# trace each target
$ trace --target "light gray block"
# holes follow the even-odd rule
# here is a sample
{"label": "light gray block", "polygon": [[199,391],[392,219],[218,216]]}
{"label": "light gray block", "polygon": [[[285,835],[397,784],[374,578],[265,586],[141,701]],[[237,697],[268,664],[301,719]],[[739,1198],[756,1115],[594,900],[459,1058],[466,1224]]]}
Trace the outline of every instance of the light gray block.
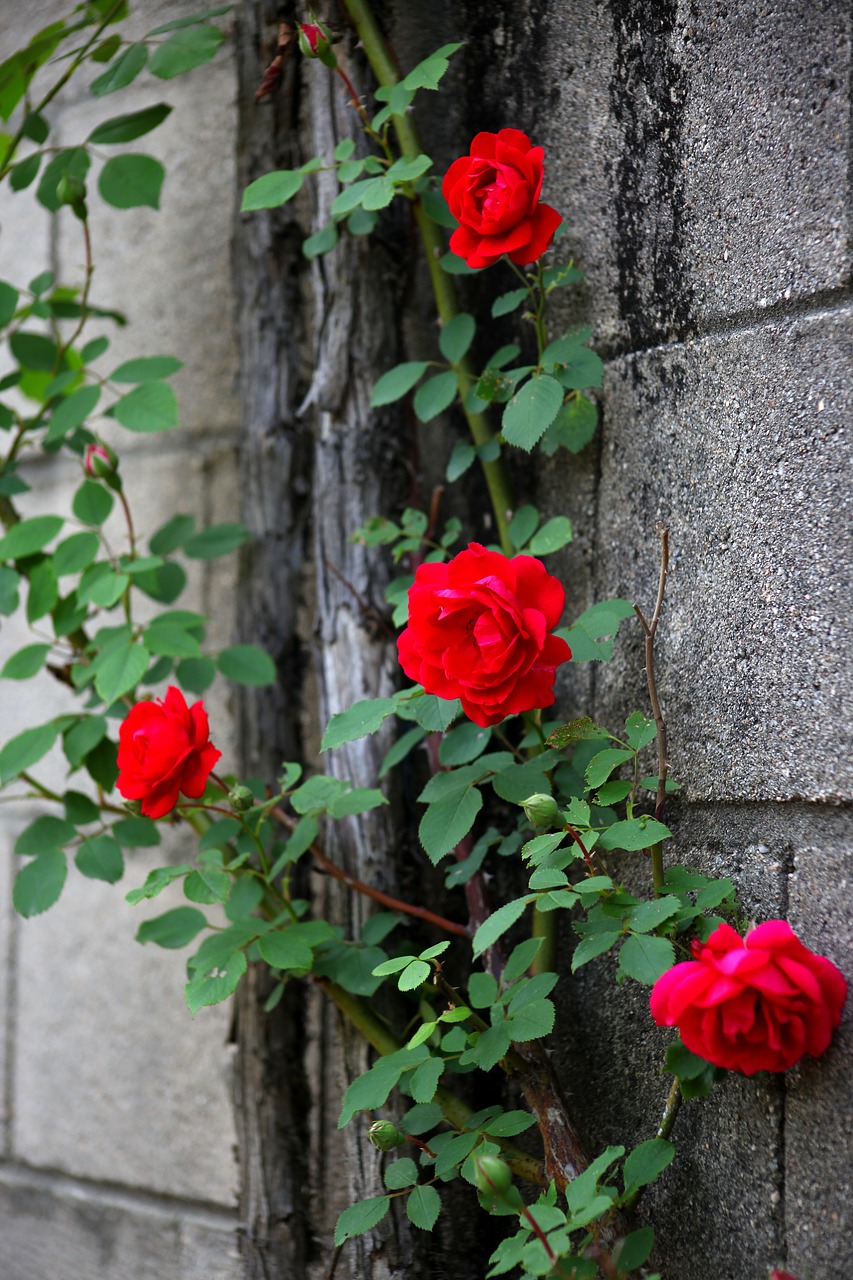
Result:
{"label": "light gray block", "polygon": [[238,1280],[241,1271],[232,1216],[147,1196],[136,1196],[14,1166],[0,1166],[0,1272],[5,1280],[202,1280]]}
{"label": "light gray block", "polygon": [[229,1009],[225,1005],[203,1010],[191,1020],[183,996],[186,951],[172,952],[133,941],[140,922],[184,902],[179,890],[131,908],[123,894],[142,883],[150,867],[172,861],[193,860],[194,840],[186,837],[171,848],[133,853],[124,879],[115,887],[86,879],[72,870],[60,901],[44,915],[25,922],[20,928],[17,967],[17,1031],[14,1072],[13,1150],[16,1157],[36,1166],[225,1205],[233,1203],[236,1174],[232,1150],[234,1136],[229,1094]]}
{"label": "light gray block", "polygon": [[[656,653],[659,690],[669,727],[671,770],[691,799],[843,799],[851,793],[850,714],[844,703],[851,687],[848,592],[849,534],[849,447],[844,440],[853,312],[841,309],[619,360],[607,370],[598,523],[597,596],[635,599],[650,617],[656,593],[659,556],[657,523],[670,526],[671,568]],[[638,623],[625,624],[615,660],[597,672],[597,715],[607,723],[633,707],[648,708]]]}

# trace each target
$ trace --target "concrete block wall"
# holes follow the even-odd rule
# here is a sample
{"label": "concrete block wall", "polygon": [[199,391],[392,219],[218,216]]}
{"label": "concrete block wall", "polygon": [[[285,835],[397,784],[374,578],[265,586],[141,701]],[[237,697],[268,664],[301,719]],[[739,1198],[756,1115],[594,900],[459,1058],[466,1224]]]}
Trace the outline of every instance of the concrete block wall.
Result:
{"label": "concrete block wall", "polygon": [[[137,945],[133,936],[142,919],[183,901],[179,894],[133,909],[123,899],[153,865],[187,856],[174,832],[160,849],[131,852],[124,879],[114,887],[82,878],[72,866],[61,902],[39,918],[20,921],[11,909],[12,844],[33,810],[4,804],[0,812],[0,1085],[4,1120],[0,1153],[0,1277],[11,1280],[235,1280],[240,1272],[235,1233],[237,1176],[230,1094],[230,1014],[224,1005],[190,1018],[183,1001],[184,954]],[[235,454],[238,419],[230,244],[235,193],[235,77],[230,37],[213,63],[190,76],[164,82],[145,74],[125,93],[97,101],[75,80],[52,107],[53,145],[80,142],[100,120],[164,100],[174,108],[169,120],[137,146],[162,160],[167,171],[160,210],[113,210],[92,193],[90,211],[95,261],[92,301],[127,313],[127,329],[103,325],[112,345],[101,363],[106,371],[133,355],[174,354],[185,364],[174,380],[181,416],[181,430],[157,438],[104,427],[121,451],[126,488],[142,540],[177,511],[192,512],[200,525],[239,518]],[[27,192],[14,196],[0,195],[0,277],[22,285],[49,266],[63,283],[81,280],[83,255],[79,224],[65,211],[52,220]],[[235,560],[192,564],[185,606],[208,613],[210,644],[225,646],[235,634]],[[66,462],[39,459],[26,468],[33,492],[19,501],[24,513],[68,512],[80,470]],[[39,720],[66,709],[66,691],[45,681],[3,684],[4,739],[33,722],[33,698]],[[55,0],[24,4],[0,0],[0,60],[69,8]],[[142,0],[133,6],[134,35],[201,7],[190,0]],[[228,759],[233,726],[226,690],[216,686],[205,697],[218,743]],[[24,627],[2,620],[0,662],[24,642]],[[64,785],[64,763],[58,754],[45,763],[44,779]],[[113,521],[113,539],[121,544],[122,525]]]}

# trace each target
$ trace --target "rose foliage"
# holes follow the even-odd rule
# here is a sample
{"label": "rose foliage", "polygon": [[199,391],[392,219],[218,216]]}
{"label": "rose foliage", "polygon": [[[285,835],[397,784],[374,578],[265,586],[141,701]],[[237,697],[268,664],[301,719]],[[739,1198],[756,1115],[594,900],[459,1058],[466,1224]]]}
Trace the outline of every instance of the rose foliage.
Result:
{"label": "rose foliage", "polygon": [[122,724],[119,733],[117,789],[127,800],[141,800],[141,813],[152,818],[162,817],[174,807],[180,792],[194,800],[202,796],[209,776],[222,754],[209,740],[208,718],[201,700],[189,707],[180,691],[170,685],[164,699],[142,701],[135,704]]}
{"label": "rose foliage", "polygon": [[678,1026],[685,1047],[714,1065],[752,1075],[761,1070],[780,1072],[790,1068],[806,1054],[818,1056],[827,1049],[834,1029],[838,1026],[848,984],[832,961],[812,952],[800,942],[787,922],[772,920],[758,926],[743,939],[729,924],[721,923],[704,943],[693,941],[694,960],[674,966],[660,977],[651,992],[650,1009],[658,1025]]}
{"label": "rose foliage", "polygon": [[488,267],[504,255],[519,266],[533,262],[549,247],[562,220],[557,210],[539,201],[543,180],[543,148],[533,146],[527,135],[516,129],[506,128],[496,134],[481,132],[471,141],[470,154],[454,161],[444,178],[442,191],[452,213],[460,224],[450,239],[451,250],[473,268]]}
{"label": "rose foliage", "polygon": [[409,624],[397,641],[402,670],[430,693],[449,699],[460,698],[465,714],[480,727],[495,725],[507,716],[553,704],[555,669],[572,656],[567,642],[551,634],[561,618],[565,591],[539,560],[523,554],[510,559],[475,542],[447,563],[429,563],[420,565],[409,593]]}

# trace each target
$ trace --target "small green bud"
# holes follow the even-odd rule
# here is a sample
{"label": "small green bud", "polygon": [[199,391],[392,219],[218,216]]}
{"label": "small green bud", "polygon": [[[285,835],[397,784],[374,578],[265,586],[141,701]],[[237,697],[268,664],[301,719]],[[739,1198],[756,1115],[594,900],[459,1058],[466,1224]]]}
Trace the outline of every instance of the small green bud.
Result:
{"label": "small green bud", "polygon": [[481,1193],[502,1196],[509,1190],[512,1183],[512,1174],[508,1165],[496,1156],[485,1155],[474,1158],[474,1176],[475,1184]]}
{"label": "small green bud", "polygon": [[229,792],[229,802],[233,810],[238,813],[242,813],[252,808],[255,803],[255,798],[250,788],[244,785],[235,785]]}
{"label": "small green bud", "polygon": [[560,816],[560,811],[553,797],[545,793],[537,793],[532,795],[523,803],[522,807],[529,821],[536,827],[548,827],[556,824]]}
{"label": "small green bud", "polygon": [[370,1125],[368,1132],[368,1138],[372,1145],[382,1151],[392,1150],[404,1144],[407,1140],[391,1121],[379,1120]]}
{"label": "small green bud", "polygon": [[66,171],[59,179],[56,189],[56,195],[60,204],[74,206],[79,204],[85,200],[86,192],[85,181],[73,174]]}

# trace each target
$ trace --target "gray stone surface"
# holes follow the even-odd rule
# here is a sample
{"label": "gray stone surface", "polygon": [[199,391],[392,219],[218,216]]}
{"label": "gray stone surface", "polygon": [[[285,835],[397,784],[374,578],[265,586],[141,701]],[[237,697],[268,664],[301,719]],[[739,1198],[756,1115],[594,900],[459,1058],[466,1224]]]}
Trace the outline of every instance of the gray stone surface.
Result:
{"label": "gray stone surface", "polygon": [[[847,799],[851,793],[850,711],[844,706],[850,690],[849,591],[843,548],[850,489],[844,478],[850,461],[843,435],[853,312],[844,308],[626,358],[611,365],[606,375],[597,550],[597,597],[625,596],[652,612],[659,562],[657,523],[669,526],[672,560],[657,655],[658,682],[669,726],[671,768],[691,799]],[[646,707],[637,625],[632,625],[615,661],[598,674],[598,715],[618,715],[626,700]]]}
{"label": "gray stone surface", "polygon": [[[727,322],[731,315],[751,314],[846,286],[850,269],[846,173],[847,87],[850,71],[850,13],[835,0],[784,5],[643,3],[617,0],[608,5],[552,6],[536,41],[544,66],[534,84],[549,86],[523,111],[525,125],[549,156],[545,196],[568,219],[568,246],[589,274],[583,297],[583,320],[594,319],[599,344],[634,349]],[[502,76],[491,90],[495,97],[506,92]],[[522,118],[509,111],[502,124]]]}
{"label": "gray stone surface", "polygon": [[236,1224],[232,1215],[153,1197],[132,1197],[116,1190],[0,1164],[0,1272],[5,1280],[138,1280],[238,1280],[241,1272],[234,1233]]}

